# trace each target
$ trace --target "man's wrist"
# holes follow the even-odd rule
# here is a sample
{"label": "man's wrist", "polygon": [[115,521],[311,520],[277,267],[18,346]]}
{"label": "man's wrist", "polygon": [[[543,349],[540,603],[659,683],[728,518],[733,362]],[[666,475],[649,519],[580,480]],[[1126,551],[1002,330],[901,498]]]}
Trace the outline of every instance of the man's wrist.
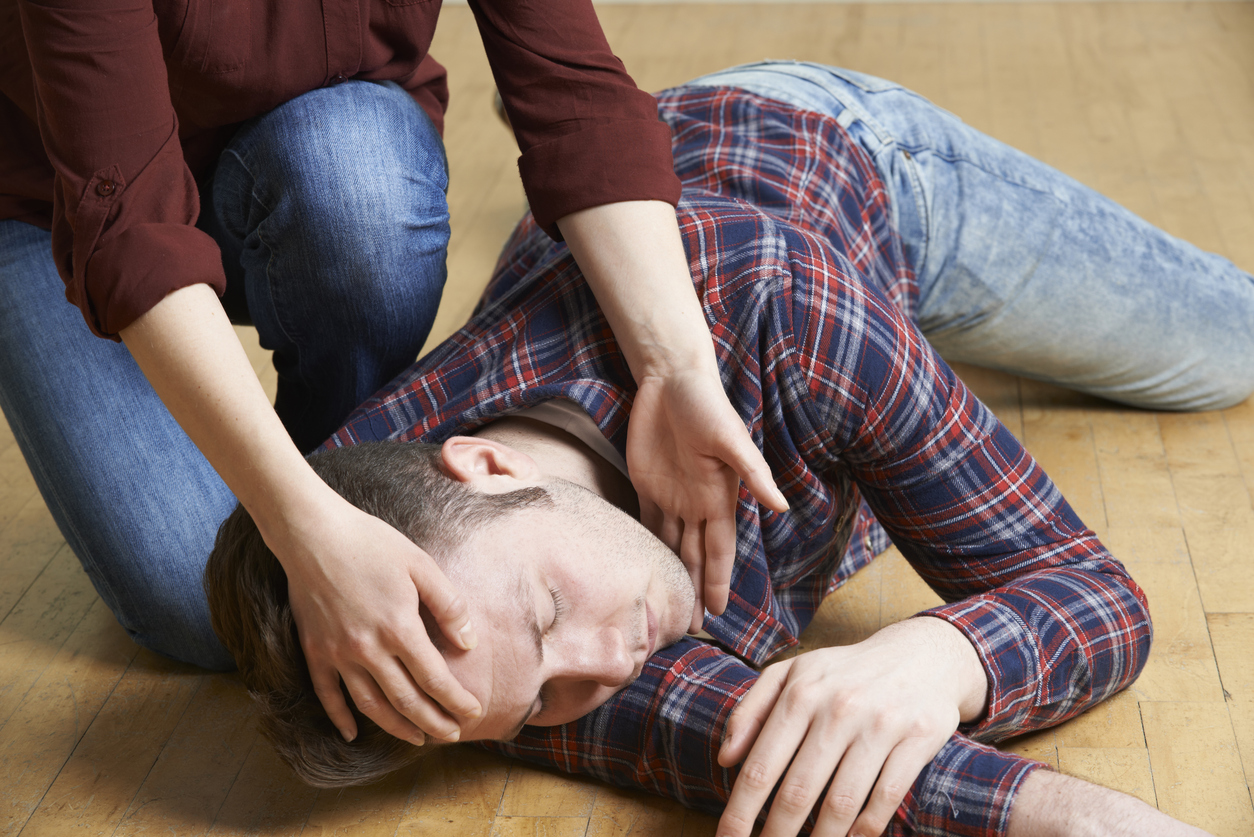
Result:
{"label": "man's wrist", "polygon": [[988,699],[988,676],[978,652],[965,633],[944,619],[930,616],[920,616],[900,624],[917,625],[917,629],[925,631],[938,646],[937,650],[952,667],[957,676],[953,679],[956,689],[954,696],[962,723],[973,723],[985,715]]}

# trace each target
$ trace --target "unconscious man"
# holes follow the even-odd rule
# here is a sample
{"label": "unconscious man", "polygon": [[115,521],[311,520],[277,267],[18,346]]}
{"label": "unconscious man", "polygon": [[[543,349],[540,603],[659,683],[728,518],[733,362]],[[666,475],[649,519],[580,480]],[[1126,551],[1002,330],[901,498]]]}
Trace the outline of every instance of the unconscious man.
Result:
{"label": "unconscious man", "polygon": [[[729,397],[757,441],[790,505],[785,513],[760,509],[742,489],[727,610],[705,618],[703,638],[688,636],[696,590],[690,568],[642,526],[623,459],[635,386],[596,302],[567,251],[525,218],[509,241],[477,311],[465,327],[360,408],[311,462],[337,492],[413,537],[464,591],[482,640],[473,652],[440,645],[454,675],[479,699],[484,711],[461,734],[519,758],[670,796],[691,807],[723,813],[719,834],[746,835],[761,812],[770,834],[1085,834],[1200,833],[1133,799],[1055,774],[984,744],[1067,720],[1130,684],[1146,663],[1152,632],[1147,599],[1022,446],[968,390],[936,352],[1143,406],[1194,410],[1232,404],[1249,395],[1254,281],[1227,262],[1169,237],[1076,183],[980,134],[906,90],[855,73],[801,64],[766,64],[710,76],[658,96],[685,189],[679,220]],[[264,731],[303,778],[321,786],[367,782],[421,755],[358,716],[359,737],[347,744],[324,715],[305,670],[280,568],[242,509],[224,524],[205,576],[216,629],[261,705]],[[821,602],[891,540],[945,603],[848,647],[818,649],[764,668],[773,657],[794,647]]]}

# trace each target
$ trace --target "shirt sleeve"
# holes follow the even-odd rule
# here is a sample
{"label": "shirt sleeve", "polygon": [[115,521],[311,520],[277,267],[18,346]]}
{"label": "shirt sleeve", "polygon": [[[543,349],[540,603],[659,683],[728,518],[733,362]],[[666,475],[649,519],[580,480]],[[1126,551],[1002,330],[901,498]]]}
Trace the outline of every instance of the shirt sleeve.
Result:
{"label": "shirt sleeve", "polygon": [[226,288],[219,249],[210,237],[193,226],[200,208],[196,184],[183,158],[154,11],[145,0],[94,0],[79,3],[20,0],[20,16],[33,71],[38,127],[54,173],[52,241],[55,261],[67,288],[67,298],[79,307],[94,333],[111,338],[172,291],[191,284],[208,283],[220,294]]}
{"label": "shirt sleeve", "polygon": [[556,220],[578,210],[625,200],[661,200],[676,205],[680,195],[680,183],[673,170],[669,127],[658,119],[656,99],[639,89],[609,47],[590,0],[552,0],[543,4],[511,0],[470,0],[489,61],[521,151],[519,168],[531,209],[540,227],[553,238],[560,238]]}
{"label": "shirt sleeve", "polygon": [[[649,791],[678,800],[687,807],[718,815],[729,798],[738,770],[719,767],[717,755],[729,715],[759,675],[727,652],[687,637],[650,658],[638,680],[588,716],[557,728],[526,727],[512,742],[484,744],[487,749],[565,772],[589,775],[615,785]],[[956,733],[920,774],[893,819],[886,834],[901,837],[914,834],[989,835],[1005,834],[1014,794],[1025,777],[1042,764],[980,744]]]}
{"label": "shirt sleeve", "polygon": [[911,322],[875,290],[856,281],[823,284],[821,305],[796,300],[800,363],[812,404],[820,406],[841,466],[849,469],[871,509],[911,565],[947,603],[925,613],[952,623],[970,639],[984,664],[989,686],[987,714],[962,730],[980,740],[993,740],[1060,723],[1128,686],[1145,666],[1151,642],[1151,621],[1145,594],[1091,531],[1084,526],[1037,462],[938,356]]}

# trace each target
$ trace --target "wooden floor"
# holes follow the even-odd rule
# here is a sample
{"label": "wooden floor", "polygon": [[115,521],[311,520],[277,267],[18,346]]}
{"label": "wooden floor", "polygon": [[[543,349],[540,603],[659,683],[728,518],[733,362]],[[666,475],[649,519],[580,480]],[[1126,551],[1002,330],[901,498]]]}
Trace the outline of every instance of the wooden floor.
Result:
{"label": "wooden floor", "polygon": [[[546,773],[470,750],[453,750],[374,788],[319,793],[295,782],[255,733],[253,713],[236,680],[164,661],[130,643],[95,594],[49,517],[7,427],[0,429],[0,833],[21,835],[118,834],[588,835],[713,835],[715,819],[686,812],[675,803]],[[904,82],[980,128],[1065,170],[1169,230],[1254,271],[1254,5],[1248,3],[607,6],[602,18],[610,40],[642,86],[656,90],[704,72],[763,57],[800,58],[839,64]],[[1155,648],[1145,673],[1130,690],[1069,724],[1007,745],[1068,772],[1129,792],[1184,820],[1229,837],[1254,835],[1254,556],[1254,400],[1219,414],[1167,415],[1122,409],[1035,383],[964,367],[959,371],[1044,464],[1088,524],[1099,532],[1148,592],[1156,624]],[[453,107],[448,126],[453,222],[449,288],[433,340],[464,321],[523,202],[511,139],[490,115],[491,83],[468,9],[448,8],[443,15],[435,52],[451,68]],[[892,551],[830,600],[804,640],[808,646],[852,642],[935,601]],[[253,339],[255,363],[272,386],[274,378]]]}

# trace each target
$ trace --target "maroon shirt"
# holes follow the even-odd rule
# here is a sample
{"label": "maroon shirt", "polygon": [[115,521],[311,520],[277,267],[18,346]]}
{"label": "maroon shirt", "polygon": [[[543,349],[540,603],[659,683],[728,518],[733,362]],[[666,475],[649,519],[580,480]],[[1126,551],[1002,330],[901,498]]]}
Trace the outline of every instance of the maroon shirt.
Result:
{"label": "maroon shirt", "polygon": [[[17,218],[52,230],[53,256],[73,302],[96,334],[112,337],[176,288],[206,282],[222,293],[225,283],[219,249],[211,238],[193,226],[200,210],[197,188],[240,123],[310,90],[348,78],[396,81],[442,126],[447,97],[446,71],[428,54],[441,0],[0,0],[0,220]],[[669,129],[658,120],[655,99],[639,90],[609,48],[589,0],[470,0],[488,57],[522,152],[518,165],[532,210],[544,230],[556,237],[556,219],[578,210],[615,201],[643,199],[678,201],[680,186],[672,168]]]}

